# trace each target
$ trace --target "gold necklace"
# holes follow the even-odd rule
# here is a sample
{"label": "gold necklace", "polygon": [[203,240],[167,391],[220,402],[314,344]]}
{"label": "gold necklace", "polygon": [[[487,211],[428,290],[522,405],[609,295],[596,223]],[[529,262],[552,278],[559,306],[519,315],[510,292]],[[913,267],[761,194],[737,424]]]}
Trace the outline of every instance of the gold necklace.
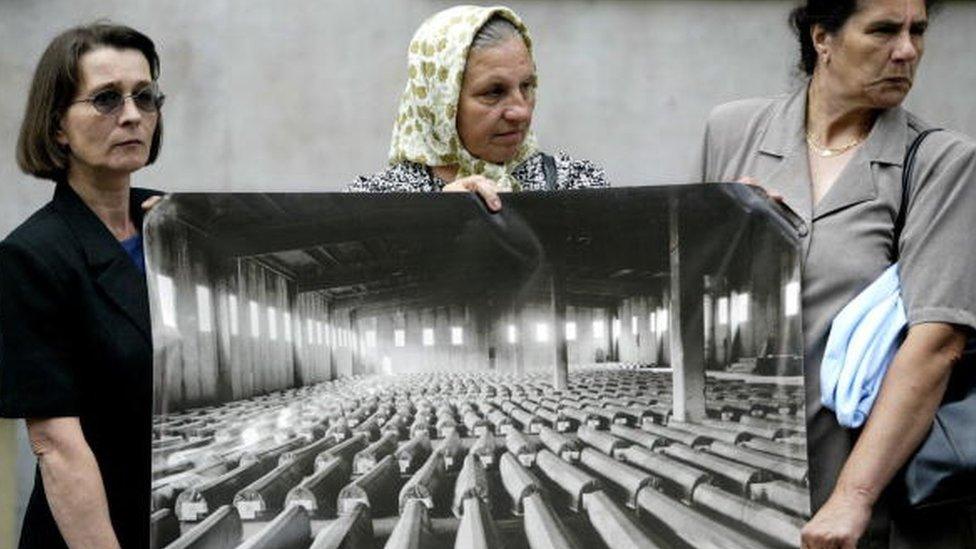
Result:
{"label": "gold necklace", "polygon": [[818,156],[826,158],[838,156],[847,152],[860,144],[865,140],[866,136],[861,136],[844,145],[835,148],[831,148],[818,144],[809,131],[806,133],[806,140],[808,144]]}

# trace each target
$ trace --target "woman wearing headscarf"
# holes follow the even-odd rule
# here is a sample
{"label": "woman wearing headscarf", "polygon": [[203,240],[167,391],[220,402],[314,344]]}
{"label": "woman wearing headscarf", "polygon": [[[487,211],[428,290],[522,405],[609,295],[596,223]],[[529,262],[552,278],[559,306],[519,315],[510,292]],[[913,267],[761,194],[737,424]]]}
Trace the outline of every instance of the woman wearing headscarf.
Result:
{"label": "woman wearing headscarf", "polygon": [[[809,77],[795,92],[777,97],[745,100],[717,107],[709,117],[699,175],[702,181],[732,181],[751,177],[802,217],[803,296],[810,480],[814,516],[803,530],[803,547],[976,547],[976,511],[960,505],[926,513],[894,513],[894,493],[885,489],[925,437],[967,340],[976,327],[976,248],[972,244],[976,206],[976,145],[970,137],[949,130],[928,134],[918,150],[908,194],[903,196],[901,181],[907,148],[930,125],[902,108],[922,56],[931,0],[808,0],[791,16],[800,44],[801,67]],[[908,329],[891,362],[863,429],[845,428],[823,403],[820,380],[832,322],[840,311],[892,265],[895,258]],[[899,222],[903,204],[907,215]]]}
{"label": "woman wearing headscarf", "polygon": [[394,191],[407,192],[472,191],[479,193],[493,210],[500,207],[498,192],[509,191],[565,189],[608,186],[603,171],[587,161],[574,159],[562,153],[554,157],[540,152],[530,126],[535,105],[537,80],[528,31],[518,16],[506,7],[457,6],[437,13],[422,24],[410,43],[408,57],[408,80],[401,99],[394,127],[387,170],[372,175],[359,177],[347,190],[370,192]]}

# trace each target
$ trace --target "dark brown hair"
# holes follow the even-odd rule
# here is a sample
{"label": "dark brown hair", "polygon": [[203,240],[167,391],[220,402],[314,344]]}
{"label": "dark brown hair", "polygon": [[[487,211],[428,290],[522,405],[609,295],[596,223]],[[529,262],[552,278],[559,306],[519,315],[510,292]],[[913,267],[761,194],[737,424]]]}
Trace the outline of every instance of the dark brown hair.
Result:
{"label": "dark brown hair", "polygon": [[[55,136],[60,127],[61,119],[77,93],[79,81],[79,60],[85,54],[99,47],[137,50],[144,55],[149,65],[152,80],[156,81],[159,74],[159,59],[152,39],[130,27],[101,22],[71,28],[54,38],[42,55],[34,74],[16,148],[17,163],[25,173],[60,183],[66,182],[69,165],[69,151],[57,142]],[[158,157],[162,136],[162,120],[160,115],[152,140],[147,165],[152,163]]]}
{"label": "dark brown hair", "polygon": [[[828,34],[833,34],[840,30],[852,15],[856,13],[860,7],[861,0],[809,0],[792,10],[789,20],[797,38],[800,48],[800,60],[799,67],[806,75],[812,75],[817,64],[817,54],[812,40],[811,31],[815,25],[820,25]],[[939,0],[925,0],[926,11],[931,15],[932,9]]]}

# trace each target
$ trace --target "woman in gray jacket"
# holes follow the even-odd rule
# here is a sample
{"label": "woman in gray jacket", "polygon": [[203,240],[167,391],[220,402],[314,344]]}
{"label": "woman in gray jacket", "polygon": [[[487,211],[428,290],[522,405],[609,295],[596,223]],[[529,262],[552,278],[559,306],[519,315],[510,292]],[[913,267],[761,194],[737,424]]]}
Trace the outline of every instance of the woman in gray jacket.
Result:
{"label": "woman in gray jacket", "polygon": [[[752,180],[767,189],[803,218],[806,228],[802,237],[804,321],[811,492],[814,516],[803,530],[803,547],[853,547],[857,544],[873,546],[976,547],[972,510],[905,516],[893,521],[886,487],[927,434],[952,370],[976,324],[976,249],[971,242],[976,211],[976,145],[969,137],[946,130],[928,136],[917,157],[910,195],[903,197],[900,181],[906,148],[928,124],[899,107],[911,88],[923,52],[930,2],[919,0],[806,1],[792,16],[800,44],[802,67],[810,78],[796,92],[778,97],[740,101],[717,107],[709,117],[700,166],[702,181]],[[896,250],[909,330],[889,369],[866,425],[859,431],[841,428],[832,412],[820,406],[819,369],[831,321],[844,306],[892,263]],[[904,227],[896,243],[894,223],[903,199],[908,205]]]}

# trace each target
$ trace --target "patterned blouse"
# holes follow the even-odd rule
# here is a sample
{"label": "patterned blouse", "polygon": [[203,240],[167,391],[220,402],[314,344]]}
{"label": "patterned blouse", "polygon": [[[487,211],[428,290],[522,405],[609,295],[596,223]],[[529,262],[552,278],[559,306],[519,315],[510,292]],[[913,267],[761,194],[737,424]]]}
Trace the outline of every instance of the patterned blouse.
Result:
{"label": "patterned blouse", "polygon": [[[371,175],[361,176],[346,188],[346,192],[440,192],[446,182],[437,177],[424,165],[406,161],[392,165],[385,170]],[[556,190],[591,188],[609,188],[603,169],[586,160],[574,159],[561,152],[554,156],[556,168]],[[520,182],[524,191],[547,191],[543,165],[543,154],[537,153],[513,170],[512,176]]]}

